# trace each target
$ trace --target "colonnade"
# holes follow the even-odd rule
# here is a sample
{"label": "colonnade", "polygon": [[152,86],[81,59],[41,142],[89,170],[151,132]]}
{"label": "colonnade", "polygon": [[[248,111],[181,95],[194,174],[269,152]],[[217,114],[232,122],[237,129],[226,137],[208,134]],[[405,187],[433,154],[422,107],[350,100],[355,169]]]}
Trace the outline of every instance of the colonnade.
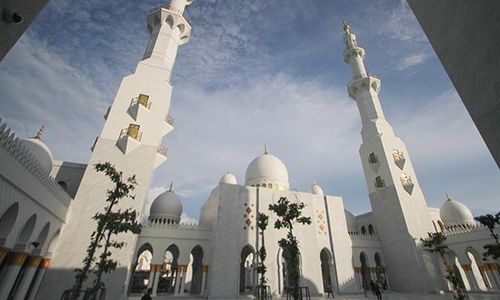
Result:
{"label": "colonnade", "polygon": [[25,299],[29,300],[34,299],[36,295],[43,277],[50,262],[50,258],[30,255],[23,252],[13,251],[9,249],[0,247],[0,299],[9,299],[20,300]]}

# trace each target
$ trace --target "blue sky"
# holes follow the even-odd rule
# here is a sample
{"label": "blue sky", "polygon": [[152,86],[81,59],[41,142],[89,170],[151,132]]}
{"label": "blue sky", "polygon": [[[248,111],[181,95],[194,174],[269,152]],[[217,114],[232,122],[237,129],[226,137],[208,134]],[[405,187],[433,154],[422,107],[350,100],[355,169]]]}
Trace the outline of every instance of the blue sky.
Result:
{"label": "blue sky", "polygon": [[[351,76],[349,67],[342,60],[342,20],[347,19],[367,53],[365,62],[368,70],[382,78],[381,100],[387,118],[407,146],[429,206],[439,207],[445,199],[445,191],[469,206],[474,214],[497,211],[500,192],[500,173],[441,65],[405,1],[289,0],[285,1],[195,0],[187,10],[193,29],[190,42],[180,48],[173,76],[174,90],[170,114],[175,118],[175,130],[162,141],[169,149],[168,161],[155,172],[149,199],[168,188],[171,181],[182,200],[186,214],[198,219],[200,207],[223,174],[230,168],[242,183],[248,162],[262,153],[264,142],[269,145],[270,152],[282,159],[288,168],[291,187],[301,191],[308,190],[314,179],[328,194],[344,196],[345,207],[357,215],[370,209],[358,150],[361,142],[359,114],[355,103],[347,96],[346,85]],[[122,77],[133,72],[147,45],[146,15],[163,1],[142,1],[52,0],[0,64],[1,116],[21,136],[32,136],[42,123],[47,125],[44,139],[58,160],[86,162],[90,155],[90,147],[103,126],[103,115],[113,99]]]}

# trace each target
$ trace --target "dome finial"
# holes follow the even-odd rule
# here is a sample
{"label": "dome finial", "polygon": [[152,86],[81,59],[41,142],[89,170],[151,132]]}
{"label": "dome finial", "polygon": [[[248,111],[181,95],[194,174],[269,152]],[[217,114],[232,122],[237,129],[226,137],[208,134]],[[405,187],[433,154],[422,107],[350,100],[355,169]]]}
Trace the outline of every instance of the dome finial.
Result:
{"label": "dome finial", "polygon": [[264,144],[264,154],[268,154],[268,148],[267,144]]}
{"label": "dome finial", "polygon": [[448,192],[445,192],[446,197],[448,201],[451,201],[452,199],[450,195],[449,196]]}
{"label": "dome finial", "polygon": [[45,125],[43,124],[36,135],[32,138],[38,139],[40,140],[43,133],[45,129]]}
{"label": "dome finial", "polygon": [[343,24],[343,29],[346,34],[349,34],[350,32],[350,27],[346,19],[345,21],[344,19]]}
{"label": "dome finial", "polygon": [[173,187],[173,182],[170,183],[169,191],[172,191]]}

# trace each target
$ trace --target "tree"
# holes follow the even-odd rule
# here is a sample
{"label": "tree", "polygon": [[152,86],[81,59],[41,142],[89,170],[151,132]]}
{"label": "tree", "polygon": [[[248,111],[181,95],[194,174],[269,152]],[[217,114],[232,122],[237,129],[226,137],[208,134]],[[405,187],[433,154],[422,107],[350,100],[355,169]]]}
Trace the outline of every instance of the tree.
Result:
{"label": "tree", "polygon": [[267,269],[265,264],[265,260],[267,256],[265,245],[264,233],[268,225],[268,221],[269,217],[263,213],[258,213],[257,226],[259,230],[259,234],[261,238],[261,246],[258,251],[259,261],[257,267],[257,273],[260,274],[259,284],[258,291],[258,298],[261,299],[261,298],[266,299],[268,298],[266,286],[267,280],[265,276]]}
{"label": "tree", "polygon": [[445,278],[452,284],[452,292],[454,299],[465,299],[465,293],[462,288],[460,279],[459,275],[454,267],[454,264],[448,264],[446,259],[449,258],[450,252],[449,248],[445,243],[447,238],[440,232],[435,233],[428,233],[428,238],[424,239],[421,238],[420,240],[425,250],[432,253],[438,253],[442,260],[446,270]]}
{"label": "tree", "polygon": [[495,215],[488,214],[475,217],[475,220],[479,222],[483,225],[488,228],[493,239],[495,243],[486,244],[482,247],[487,251],[483,253],[483,258],[491,257],[497,265],[497,269],[500,275],[500,266],[498,265],[498,261],[500,258],[500,248],[499,235],[494,232],[496,226],[500,225],[500,211]]}
{"label": "tree", "polygon": [[82,268],[75,269],[76,275],[70,299],[76,299],[80,296],[80,291],[84,282],[88,278],[88,274],[95,261],[95,256],[98,249],[103,249],[99,257],[99,261],[95,264],[96,270],[94,271],[96,278],[94,282],[93,290],[94,298],[97,294],[97,292],[102,286],[101,278],[103,274],[111,272],[116,268],[117,262],[110,258],[112,248],[118,249],[122,248],[125,244],[124,242],[114,241],[112,237],[120,233],[131,232],[135,234],[139,234],[141,230],[140,225],[137,221],[137,212],[132,209],[123,209],[114,210],[115,206],[121,199],[128,198],[134,199],[135,196],[129,194],[134,190],[137,183],[135,179],[135,175],[123,180],[123,174],[119,171],[109,162],[99,163],[94,165],[95,171],[104,173],[111,181],[114,185],[114,188],[106,190],[107,196],[106,200],[107,204],[104,208],[103,212],[98,212],[91,218],[97,222],[96,230],[93,231],[90,238],[90,243],[87,249],[87,255],[84,259]]}
{"label": "tree", "polygon": [[302,216],[302,211],[306,205],[301,202],[294,203],[289,201],[286,197],[281,197],[276,204],[270,204],[268,208],[278,216],[278,218],[273,225],[277,229],[284,228],[288,230],[286,238],[283,238],[277,242],[283,250],[287,261],[289,278],[290,278],[289,290],[294,300],[299,299],[299,281],[300,277],[299,262],[299,244],[293,232],[293,228],[295,224],[311,224],[311,218],[309,217]]}

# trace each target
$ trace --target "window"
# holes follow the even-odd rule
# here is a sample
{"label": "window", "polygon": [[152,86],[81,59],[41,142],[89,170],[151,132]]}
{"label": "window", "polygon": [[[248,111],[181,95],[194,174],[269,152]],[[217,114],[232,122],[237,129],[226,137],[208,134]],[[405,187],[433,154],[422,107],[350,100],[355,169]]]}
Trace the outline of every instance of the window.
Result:
{"label": "window", "polygon": [[138,99],[138,103],[143,106],[147,108],[149,108],[149,96],[144,94],[139,94]]}
{"label": "window", "polygon": [[127,136],[128,136],[137,140],[140,140],[141,135],[139,131],[140,127],[140,125],[132,124],[130,124],[127,130]]}
{"label": "window", "polygon": [[366,234],[366,230],[365,226],[362,226],[361,229],[361,234],[365,235]]}
{"label": "window", "polygon": [[368,160],[370,164],[374,164],[379,162],[378,158],[375,153],[374,154],[373,152],[369,154],[369,156]]}
{"label": "window", "polygon": [[58,181],[58,185],[63,189],[66,191],[67,191],[67,184],[63,181]]}
{"label": "window", "polygon": [[382,176],[377,176],[375,179],[375,187],[377,188],[381,188],[385,187],[385,181],[380,177]]}
{"label": "window", "polygon": [[369,224],[368,229],[368,231],[370,235],[374,235],[375,233],[374,228],[372,224]]}

